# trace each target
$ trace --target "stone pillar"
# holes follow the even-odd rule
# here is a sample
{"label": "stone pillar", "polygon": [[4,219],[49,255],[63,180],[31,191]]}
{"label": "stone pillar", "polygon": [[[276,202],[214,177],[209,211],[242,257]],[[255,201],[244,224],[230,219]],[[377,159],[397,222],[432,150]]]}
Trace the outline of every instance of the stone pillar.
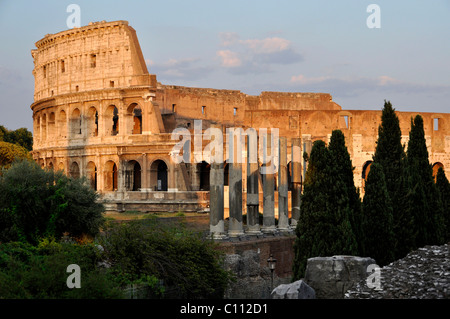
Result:
{"label": "stone pillar", "polygon": [[290,230],[289,224],[288,209],[288,180],[287,157],[287,142],[286,137],[280,137],[279,142],[279,158],[278,181],[278,229],[281,231],[286,231]]}
{"label": "stone pillar", "polygon": [[210,180],[210,235],[212,239],[223,239],[226,237],[224,227],[224,168],[223,163],[219,163],[214,162],[211,163]]}
{"label": "stone pillar", "polygon": [[292,200],[292,211],[291,226],[296,227],[298,221],[300,216],[301,184],[301,138],[293,138],[292,141],[292,162],[291,160],[292,166],[292,192],[291,196]]}
{"label": "stone pillar", "polygon": [[252,235],[261,235],[260,227],[259,222],[259,183],[258,176],[259,178],[258,163],[258,155],[257,135],[256,130],[250,128],[247,141],[247,234]]}
{"label": "stone pillar", "polygon": [[262,168],[266,170],[262,170],[263,190],[263,223],[262,232],[267,233],[272,233],[276,232],[275,220],[274,203],[275,173],[273,169],[269,168],[274,165],[273,156],[269,162],[270,157],[268,156],[269,152],[272,156],[272,137],[269,133],[260,137],[264,139],[263,142],[263,155],[264,163]]}
{"label": "stone pillar", "polygon": [[229,219],[229,226],[228,235],[231,237],[238,237],[244,235],[243,229],[242,214],[242,163],[229,163],[229,210],[230,214]]}

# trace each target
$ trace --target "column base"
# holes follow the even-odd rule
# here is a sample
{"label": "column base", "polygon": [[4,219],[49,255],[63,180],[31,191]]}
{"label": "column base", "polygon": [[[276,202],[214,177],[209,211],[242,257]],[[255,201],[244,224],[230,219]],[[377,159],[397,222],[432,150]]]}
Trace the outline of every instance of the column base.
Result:
{"label": "column base", "polygon": [[232,236],[232,238],[241,237],[245,236],[245,233],[242,231],[228,231],[228,235],[231,239]]}
{"label": "column base", "polygon": [[227,240],[228,238],[227,234],[223,233],[210,233],[209,236],[210,239],[217,240]]}
{"label": "column base", "polygon": [[261,228],[261,232],[264,234],[276,234],[278,231],[276,227],[277,226],[266,226],[268,227],[263,227]]}

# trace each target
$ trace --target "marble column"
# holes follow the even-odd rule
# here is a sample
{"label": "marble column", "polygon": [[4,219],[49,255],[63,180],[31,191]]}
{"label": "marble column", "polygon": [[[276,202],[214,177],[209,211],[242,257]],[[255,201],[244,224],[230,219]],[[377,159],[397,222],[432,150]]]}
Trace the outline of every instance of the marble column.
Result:
{"label": "marble column", "polygon": [[216,239],[222,239],[226,238],[224,227],[224,167],[223,163],[218,163],[214,162],[211,163],[210,178],[210,234],[211,238]]}
{"label": "marble column", "polygon": [[256,130],[252,129],[251,134],[249,130],[247,142],[247,211],[247,235],[261,235],[259,220],[259,181],[258,154],[257,135]]}
{"label": "marble column", "polygon": [[230,212],[229,221],[229,226],[228,235],[231,237],[238,237],[244,235],[243,229],[242,212],[242,163],[229,163],[229,214]]}
{"label": "marble column", "polygon": [[289,225],[288,208],[288,180],[287,157],[287,142],[286,137],[280,137],[279,142],[279,158],[278,181],[278,229],[281,231],[289,231],[290,229]]}
{"label": "marble column", "polygon": [[274,157],[267,155],[270,153],[272,156],[272,137],[269,133],[264,135],[259,138],[263,138],[263,155],[264,163],[262,168],[263,192],[263,223],[262,232],[267,233],[276,233],[275,219],[274,204],[274,200],[275,176],[273,167],[274,163]]}
{"label": "marble column", "polygon": [[292,207],[291,226],[296,227],[298,221],[300,216],[301,192],[301,138],[293,138],[292,141],[292,154],[291,152],[292,158],[292,192],[291,196],[292,202]]}

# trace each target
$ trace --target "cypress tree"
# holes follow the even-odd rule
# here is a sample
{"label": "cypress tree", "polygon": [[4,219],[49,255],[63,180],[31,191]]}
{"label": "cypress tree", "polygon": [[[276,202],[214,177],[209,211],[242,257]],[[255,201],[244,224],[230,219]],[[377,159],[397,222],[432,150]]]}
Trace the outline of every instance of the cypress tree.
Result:
{"label": "cypress tree", "polygon": [[393,207],[393,213],[395,241],[395,256],[397,259],[406,255],[414,246],[413,240],[412,225],[413,222],[412,217],[405,208],[405,203],[407,191],[407,186],[404,173],[404,163],[406,155],[401,140],[402,133],[400,127],[399,120],[391,103],[385,100],[384,107],[382,111],[381,124],[378,129],[378,137],[376,149],[373,158],[373,162],[381,165],[385,178],[386,187]]}
{"label": "cypress tree", "polygon": [[402,135],[398,118],[392,105],[389,101],[385,102],[384,107],[382,111],[381,124],[378,129],[378,137],[376,149],[373,158],[373,162],[381,164],[385,177],[387,190],[391,198],[398,198],[397,193],[401,190],[400,186],[403,169],[403,162],[405,158],[404,146],[401,143],[401,135]]}
{"label": "cypress tree", "polygon": [[349,200],[350,214],[349,219],[357,244],[357,255],[364,255],[364,242],[363,233],[361,227],[362,217],[360,191],[355,187],[353,171],[354,169],[348,150],[345,144],[345,137],[341,130],[333,130],[328,148],[330,152],[332,163],[334,165],[343,181]]}
{"label": "cypress tree", "polygon": [[342,191],[345,185],[332,162],[330,153],[322,140],[314,142],[309,159],[301,205],[301,214],[296,229],[297,237],[294,244],[295,257],[293,267],[294,279],[303,278],[308,258],[319,256],[330,256],[338,254],[356,254],[356,242],[349,219],[350,209],[347,193]]}
{"label": "cypress tree", "polygon": [[418,115],[413,119],[411,119],[411,124],[406,161],[406,169],[408,188],[408,193],[406,199],[406,207],[414,217],[414,223],[413,228],[415,236],[415,248],[430,244],[442,244],[444,241],[444,213],[441,200],[433,177],[432,168],[431,164],[429,163],[422,117]]}
{"label": "cypress tree", "polygon": [[448,180],[442,167],[438,169],[436,177],[436,186],[438,190],[442,204],[443,208],[444,216],[445,227],[444,238],[444,242],[450,241],[450,184]]}
{"label": "cypress tree", "polygon": [[395,239],[393,229],[393,212],[392,203],[389,195],[387,189],[383,170],[381,165],[377,163],[373,163],[366,182],[365,193],[362,206],[363,207],[364,219],[362,224],[362,228],[366,236],[365,241],[366,245],[365,254],[375,259],[380,266],[386,265],[393,261],[395,257],[394,252],[394,245]]}

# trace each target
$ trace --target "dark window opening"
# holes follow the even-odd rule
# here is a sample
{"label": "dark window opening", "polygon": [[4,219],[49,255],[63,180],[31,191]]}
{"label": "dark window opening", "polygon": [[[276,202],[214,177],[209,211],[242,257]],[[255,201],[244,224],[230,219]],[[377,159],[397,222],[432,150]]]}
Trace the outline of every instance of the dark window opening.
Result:
{"label": "dark window opening", "polygon": [[91,54],[91,68],[95,68],[96,66],[96,56],[95,54]]}
{"label": "dark window opening", "polygon": [[133,125],[134,123],[132,134],[142,134],[142,111],[139,107],[135,107],[133,111]]}
{"label": "dark window opening", "polygon": [[119,130],[119,120],[118,111],[117,107],[114,107],[113,116],[113,124],[111,136],[112,135],[114,136],[118,134]]}

